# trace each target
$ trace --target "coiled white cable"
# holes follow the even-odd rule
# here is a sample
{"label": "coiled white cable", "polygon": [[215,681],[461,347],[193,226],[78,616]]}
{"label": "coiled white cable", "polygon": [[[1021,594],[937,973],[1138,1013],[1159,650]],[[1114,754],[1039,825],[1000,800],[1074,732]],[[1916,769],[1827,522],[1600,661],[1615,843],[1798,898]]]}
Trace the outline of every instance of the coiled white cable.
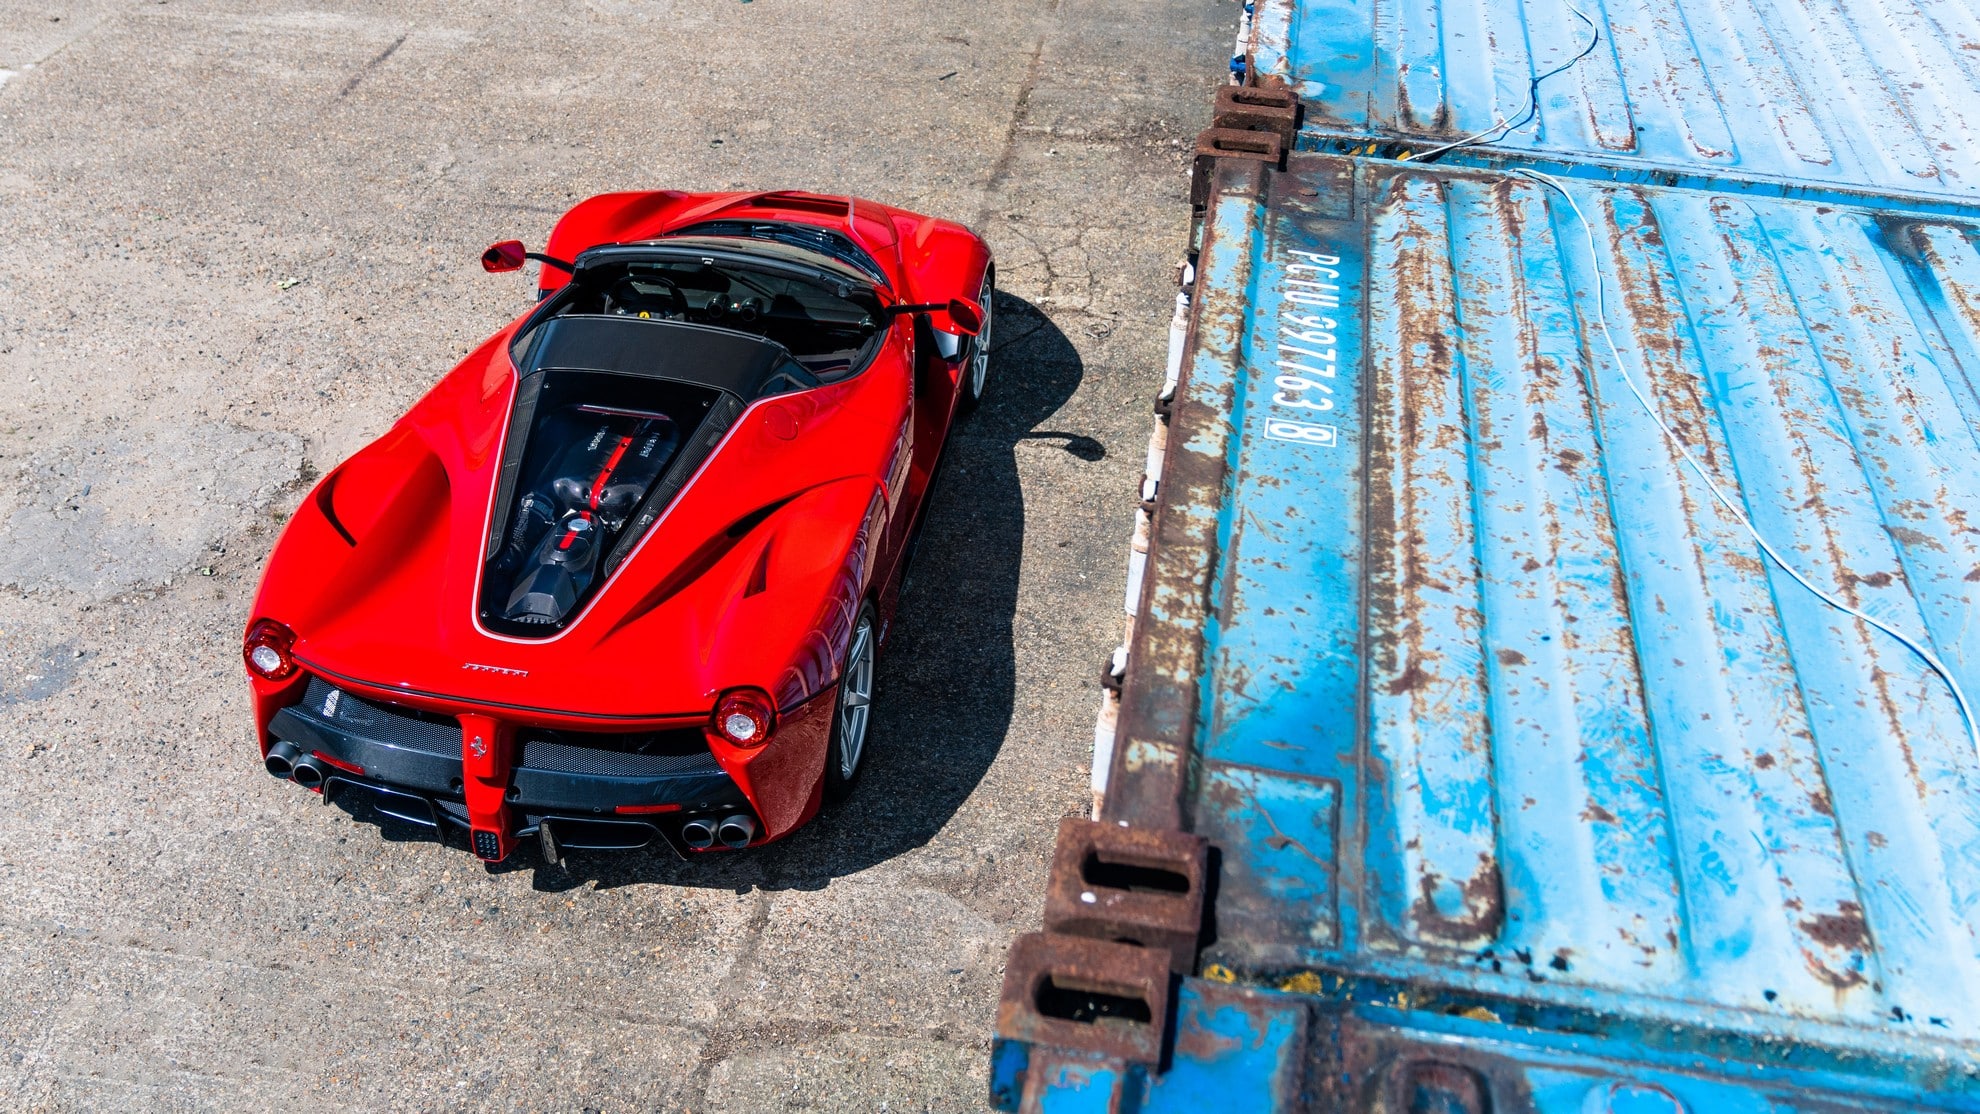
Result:
{"label": "coiled white cable", "polygon": [[1787,561],[1756,528],[1742,507],[1736,504],[1716,482],[1662,418],[1624,362],[1607,321],[1605,277],[1596,248],[1592,226],[1568,191],[1550,175],[1520,168],[1514,173],[1540,182],[1564,199],[1581,225],[1596,278],[1596,316],[1600,331],[1626,385],[1666,440],[1771,561],[1797,583],[1831,607],[1865,623],[1900,643],[1926,664],[1946,684],[1958,706],[1976,755],[1980,755],[1980,729],[1965,692],[1949,668],[1924,645],[1889,625],[1848,604],[1813,583]]}

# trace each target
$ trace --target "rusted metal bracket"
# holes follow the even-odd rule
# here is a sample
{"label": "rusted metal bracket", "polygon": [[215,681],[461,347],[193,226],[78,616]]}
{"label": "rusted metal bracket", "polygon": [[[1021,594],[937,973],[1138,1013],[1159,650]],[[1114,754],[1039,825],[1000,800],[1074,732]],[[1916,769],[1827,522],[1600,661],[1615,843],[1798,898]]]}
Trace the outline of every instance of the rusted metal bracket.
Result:
{"label": "rusted metal bracket", "polygon": [[1113,692],[1117,694],[1121,691],[1124,677],[1122,673],[1116,671],[1114,656],[1110,654],[1103,663],[1100,673],[1099,683],[1102,689]]}
{"label": "rusted metal bracket", "polygon": [[1127,944],[1048,933],[1032,933],[1016,939],[1009,956],[996,1025],[998,1039],[1087,1052],[1097,1057],[1151,1067],[1160,1063],[1163,1035],[1159,1020],[1167,1015],[1171,991],[1168,954]]}
{"label": "rusted metal bracket", "polygon": [[1191,205],[1201,207],[1208,201],[1214,164],[1218,159],[1233,158],[1258,161],[1283,170],[1286,154],[1294,148],[1302,112],[1301,101],[1284,82],[1275,78],[1256,85],[1231,85],[1218,88],[1212,126],[1198,136],[1193,163]]}
{"label": "rusted metal bracket", "polygon": [[1055,1064],[1070,1061],[1115,1065],[1124,1073],[1158,1070],[1170,1023],[1171,979],[1192,972],[1202,929],[1208,846],[1202,838],[1185,832],[1149,830],[1067,817],[1060,825],[1043,918],[1046,931],[1021,937],[1011,950],[997,1016],[993,1102],[1001,1109],[1019,1109],[1034,1053]]}
{"label": "rusted metal bracket", "polygon": [[1110,1066],[1123,1075],[1143,1076],[1161,1065],[1171,1001],[1170,956],[1162,950],[1046,932],[1020,936],[1011,947],[996,1019],[992,1056],[991,1103],[996,1109],[1010,1111],[1034,1105],[1040,1082],[1033,1063],[1074,1061]]}
{"label": "rusted metal bracket", "polygon": [[1044,922],[1047,932],[1127,943],[1166,954],[1169,968],[1181,976],[1193,972],[1203,917],[1207,848],[1204,838],[1184,832],[1141,829],[1074,818],[1062,819],[1047,891]]}
{"label": "rusted metal bracket", "polygon": [[1281,80],[1275,77],[1257,85],[1231,85],[1220,87],[1217,93],[1213,115],[1213,128],[1220,130],[1251,130],[1278,134],[1286,150],[1293,148],[1301,119],[1302,107],[1297,95]]}
{"label": "rusted metal bracket", "polygon": [[1282,168],[1287,147],[1281,137],[1274,132],[1213,128],[1203,131],[1198,137],[1192,173],[1191,204],[1199,208],[1208,203],[1215,166],[1219,160],[1232,159],[1260,162],[1275,168]]}

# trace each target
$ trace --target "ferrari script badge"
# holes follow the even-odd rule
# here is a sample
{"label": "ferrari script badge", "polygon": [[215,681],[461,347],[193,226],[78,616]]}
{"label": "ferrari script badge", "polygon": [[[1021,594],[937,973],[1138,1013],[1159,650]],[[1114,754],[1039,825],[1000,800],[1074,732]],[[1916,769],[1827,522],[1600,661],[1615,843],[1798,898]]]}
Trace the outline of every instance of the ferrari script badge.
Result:
{"label": "ferrari script badge", "polygon": [[462,668],[468,671],[488,673],[509,677],[522,678],[527,677],[529,671],[525,670],[475,663],[463,663]]}

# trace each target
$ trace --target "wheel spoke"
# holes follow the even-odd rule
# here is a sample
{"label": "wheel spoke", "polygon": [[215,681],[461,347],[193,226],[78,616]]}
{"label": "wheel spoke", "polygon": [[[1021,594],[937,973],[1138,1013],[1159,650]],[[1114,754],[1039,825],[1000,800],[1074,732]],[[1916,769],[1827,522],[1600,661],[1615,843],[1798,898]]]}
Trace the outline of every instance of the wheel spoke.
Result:
{"label": "wheel spoke", "polygon": [[839,776],[842,781],[849,781],[857,771],[863,755],[865,735],[869,722],[873,674],[872,629],[869,623],[862,622],[855,630],[840,685],[839,708]]}

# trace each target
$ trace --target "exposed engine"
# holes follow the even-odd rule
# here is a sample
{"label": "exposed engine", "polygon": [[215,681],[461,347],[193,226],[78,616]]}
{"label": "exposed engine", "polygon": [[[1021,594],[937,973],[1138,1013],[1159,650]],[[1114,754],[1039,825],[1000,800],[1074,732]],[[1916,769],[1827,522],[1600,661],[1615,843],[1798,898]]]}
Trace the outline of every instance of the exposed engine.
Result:
{"label": "exposed engine", "polygon": [[666,414],[580,404],[560,407],[540,423],[529,463],[502,547],[490,565],[490,574],[506,578],[507,593],[501,614],[507,621],[531,624],[557,624],[567,616],[596,577],[600,563],[680,444],[678,425]]}

